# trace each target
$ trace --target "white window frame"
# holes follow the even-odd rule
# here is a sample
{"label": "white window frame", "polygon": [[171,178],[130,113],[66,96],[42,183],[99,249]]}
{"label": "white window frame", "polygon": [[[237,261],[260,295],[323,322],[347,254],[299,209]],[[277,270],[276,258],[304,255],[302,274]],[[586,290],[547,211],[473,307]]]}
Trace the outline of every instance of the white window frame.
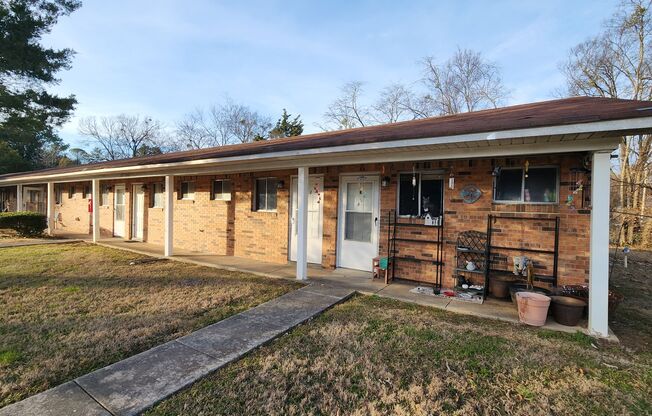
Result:
{"label": "white window frame", "polygon": [[[194,200],[195,198],[195,182],[193,181],[182,181],[180,185],[181,200]],[[188,190],[186,194],[184,194],[183,187],[184,189],[184,184],[187,184]],[[188,196],[185,195],[187,194]]]}
{"label": "white window frame", "polygon": [[[164,208],[165,192],[165,184],[162,182],[158,182],[151,185],[152,189],[152,204],[151,208]],[[157,202],[157,195],[160,195],[160,201]]]}
{"label": "white window frame", "polygon": [[444,195],[445,189],[445,185],[443,182],[445,180],[443,172],[441,170],[433,171],[427,171],[414,171],[416,172],[408,171],[398,172],[397,179],[396,207],[397,216],[401,218],[419,218],[419,215],[416,216],[412,215],[399,215],[400,211],[400,195],[401,181],[400,179],[401,175],[412,175],[413,173],[417,174],[418,178],[417,188],[418,188],[417,194],[418,202],[417,206],[419,214],[421,211],[421,184],[423,175],[429,175],[436,176],[443,181],[442,182],[442,216],[445,208],[444,206],[445,200]]}
{"label": "white window frame", "polygon": [[[253,196],[254,200],[253,207],[253,211],[258,212],[277,212],[278,204],[278,184],[280,180],[278,177],[269,176],[271,177],[261,177],[255,178],[254,183],[254,191]],[[266,209],[257,209],[258,203],[258,182],[264,180],[265,180],[266,190],[266,194],[268,189],[268,180],[276,180],[276,186],[274,187],[274,191],[276,194],[276,208],[272,209],[264,208]],[[268,198],[266,198],[266,207],[267,203]]]}
{"label": "white window frame", "polygon": [[[211,200],[222,201],[231,201],[232,197],[232,179],[214,179],[211,183]],[[221,186],[222,192],[218,193],[215,192],[215,185],[217,182],[221,182]]]}
{"label": "white window frame", "polygon": [[497,177],[493,177],[492,199],[493,203],[506,204],[517,204],[540,205],[556,205],[560,203],[560,167],[556,165],[539,165],[535,166],[529,166],[528,171],[544,168],[549,169],[555,169],[556,173],[555,184],[556,188],[555,192],[556,196],[556,202],[538,202],[526,201],[524,200],[525,194],[525,167],[505,167],[501,168],[501,172],[507,170],[521,170],[521,193],[520,200],[495,200],[496,194]]}

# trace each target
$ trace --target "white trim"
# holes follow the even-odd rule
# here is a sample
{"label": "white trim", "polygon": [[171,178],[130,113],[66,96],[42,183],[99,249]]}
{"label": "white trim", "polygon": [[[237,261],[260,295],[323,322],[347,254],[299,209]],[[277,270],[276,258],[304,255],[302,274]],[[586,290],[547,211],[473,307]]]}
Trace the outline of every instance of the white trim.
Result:
{"label": "white trim", "polygon": [[[190,169],[200,166],[212,165],[214,167],[247,161],[246,169],[240,166],[230,171],[253,171],[250,164],[264,161],[288,159],[281,166],[287,168],[297,168],[308,163],[304,160],[313,157],[319,159],[328,156],[319,166],[337,165],[342,163],[333,158],[334,154],[343,153],[348,156],[352,153],[383,151],[414,147],[456,144],[471,144],[475,142],[481,145],[480,149],[487,152],[483,155],[470,156],[469,152],[472,148],[445,149],[447,154],[450,149],[454,151],[442,157],[441,149],[434,151],[410,151],[414,154],[432,153],[426,157],[409,158],[405,160],[449,159],[453,158],[486,157],[501,155],[545,153],[603,150],[611,148],[620,141],[618,131],[631,131],[652,128],[652,116],[640,118],[556,126],[477,133],[464,135],[456,135],[414,139],[395,140],[391,141],[315,148],[299,150],[272,152],[239,156],[203,159],[181,162],[164,163],[70,172],[59,174],[45,174],[21,178],[0,180],[0,184],[36,182],[44,178],[55,178],[64,180],[68,177],[99,176],[111,175],[130,174],[141,177],[146,172],[158,171],[154,176],[162,176],[161,172],[168,172],[172,169]],[[604,139],[586,139],[571,141],[542,143],[543,149],[533,151],[533,144],[499,144],[511,139],[587,133],[613,132],[615,137]],[[374,162],[391,161],[401,161],[392,157],[391,152],[386,160],[378,160],[374,157]],[[505,147],[515,147],[516,150],[505,153]],[[229,173],[226,169],[218,173]],[[181,171],[174,174],[181,175]],[[491,147],[497,150],[490,151]]]}
{"label": "white trim", "polygon": [[307,240],[308,202],[309,186],[310,182],[309,177],[309,167],[301,167],[298,170],[297,180],[298,178],[297,201],[297,247],[296,280],[307,280]]}
{"label": "white trim", "polygon": [[47,234],[52,237],[54,230],[54,226],[55,220],[54,222],[55,201],[54,182],[47,182],[46,210],[47,222],[48,225]]}
{"label": "white trim", "polygon": [[173,219],[174,195],[174,176],[168,174],[165,178],[164,205],[164,256],[169,257],[173,255],[173,228],[174,224]]}
{"label": "white trim", "polygon": [[23,211],[24,208],[23,203],[23,187],[22,183],[17,185],[16,200],[16,212],[21,211]]}
{"label": "white trim", "polygon": [[92,234],[93,242],[96,243],[100,240],[100,215],[99,211],[100,201],[99,202],[100,194],[100,181],[97,179],[93,179],[91,183],[91,187],[92,215],[91,213],[92,221]]}
{"label": "white trim", "polygon": [[588,328],[591,333],[604,337],[608,337],[608,303],[609,281],[609,241],[610,189],[610,153],[604,152],[595,152],[592,159],[591,196],[590,251],[589,296],[589,321]]}

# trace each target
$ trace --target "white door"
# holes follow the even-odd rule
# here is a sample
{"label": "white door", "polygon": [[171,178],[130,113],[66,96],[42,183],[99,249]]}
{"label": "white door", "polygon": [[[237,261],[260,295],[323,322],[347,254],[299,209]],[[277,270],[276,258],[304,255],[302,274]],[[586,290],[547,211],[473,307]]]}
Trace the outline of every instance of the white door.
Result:
{"label": "white door", "polygon": [[[322,260],[323,218],[323,176],[310,176],[309,181],[308,212],[307,231],[308,235],[307,242],[307,262],[312,263],[321,264]],[[292,178],[291,195],[291,222],[290,249],[290,261],[296,261],[297,251],[297,226],[298,204],[298,178]]]}
{"label": "white door", "polygon": [[143,240],[144,220],[145,196],[143,185],[133,185],[133,210],[132,233],[132,239],[137,240]]}
{"label": "white door", "polygon": [[119,237],[125,237],[125,185],[116,185],[114,195],[114,230],[113,235]]}
{"label": "white door", "polygon": [[375,176],[358,175],[360,176],[342,176],[340,183],[340,201],[338,231],[338,267],[368,271],[372,270],[372,259],[378,255],[379,219],[379,178]]}

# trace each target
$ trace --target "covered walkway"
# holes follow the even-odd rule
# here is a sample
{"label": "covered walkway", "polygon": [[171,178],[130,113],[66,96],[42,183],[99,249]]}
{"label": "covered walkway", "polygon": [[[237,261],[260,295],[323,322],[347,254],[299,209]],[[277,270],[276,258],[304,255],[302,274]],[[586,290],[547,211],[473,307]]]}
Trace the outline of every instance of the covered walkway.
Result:
{"label": "covered walkway", "polygon": [[[482,304],[468,302],[457,299],[411,292],[418,284],[414,282],[396,281],[386,286],[381,279],[371,279],[371,273],[346,269],[327,270],[317,265],[308,265],[308,284],[340,288],[359,292],[363,294],[380,296],[421,305],[433,307],[457,313],[485,318],[494,319],[515,323],[519,323],[518,313],[514,305],[510,302],[489,298]],[[296,263],[279,264],[263,262],[239,257],[214,255],[175,250],[175,255],[171,257],[164,257],[163,247],[149,243],[112,238],[100,240],[98,244],[109,247],[126,250],[141,254],[227,270],[244,272],[273,278],[296,279]],[[543,329],[572,333],[579,332],[589,334],[586,320],[574,327],[560,325],[550,316]],[[608,340],[617,341],[617,337],[609,330]]]}

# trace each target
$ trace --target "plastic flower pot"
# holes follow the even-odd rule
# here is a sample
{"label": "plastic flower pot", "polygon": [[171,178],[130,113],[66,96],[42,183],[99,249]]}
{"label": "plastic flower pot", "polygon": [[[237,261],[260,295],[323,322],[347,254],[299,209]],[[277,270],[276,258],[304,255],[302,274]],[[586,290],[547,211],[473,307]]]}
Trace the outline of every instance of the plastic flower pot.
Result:
{"label": "plastic flower pot", "polygon": [[563,296],[552,296],[552,305],[551,307],[553,316],[556,322],[562,325],[569,326],[576,326],[579,322],[583,315],[585,307],[587,306],[587,302],[573,297]]}
{"label": "plastic flower pot", "polygon": [[490,291],[494,297],[501,299],[506,298],[510,296],[509,288],[510,284],[514,283],[515,278],[508,276],[498,276],[494,277],[490,277],[489,286]]}
{"label": "plastic flower pot", "polygon": [[524,323],[533,326],[542,326],[545,324],[549,308],[551,301],[550,297],[538,293],[528,292],[516,292],[519,320]]}
{"label": "plastic flower pot", "polygon": [[528,285],[524,283],[514,283],[509,286],[509,290],[511,297],[512,302],[516,305],[517,301],[516,300],[516,293],[521,292],[532,292],[537,293],[548,296],[552,293],[548,290],[543,288],[538,287],[528,288]]}

